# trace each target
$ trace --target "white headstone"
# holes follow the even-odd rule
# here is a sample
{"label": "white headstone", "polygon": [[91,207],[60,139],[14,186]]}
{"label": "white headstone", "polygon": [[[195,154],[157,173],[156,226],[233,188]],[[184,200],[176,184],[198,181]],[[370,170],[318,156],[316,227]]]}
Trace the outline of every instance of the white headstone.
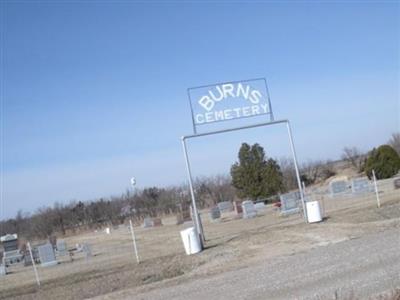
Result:
{"label": "white headstone", "polygon": [[38,246],[39,258],[40,258],[41,266],[45,267],[50,266],[56,265],[58,263],[55,256],[54,250],[52,245],[48,243],[44,245]]}
{"label": "white headstone", "polygon": [[243,214],[243,218],[248,219],[246,218],[251,218],[256,217],[257,213],[257,212],[252,201],[247,200],[242,202]]}
{"label": "white headstone", "polygon": [[5,265],[1,264],[3,265],[0,265],[0,276],[2,276],[6,275],[6,269]]}
{"label": "white headstone", "polygon": [[144,218],[144,220],[143,227],[146,228],[153,227],[153,222],[152,218],[147,217],[149,218]]}
{"label": "white headstone", "polygon": [[63,240],[57,240],[56,249],[57,247],[57,254],[63,256],[61,255],[66,255],[68,252],[67,246],[65,241]]}
{"label": "white headstone", "polygon": [[76,252],[82,252],[83,251],[83,247],[82,244],[77,243],[75,246],[76,250]]}

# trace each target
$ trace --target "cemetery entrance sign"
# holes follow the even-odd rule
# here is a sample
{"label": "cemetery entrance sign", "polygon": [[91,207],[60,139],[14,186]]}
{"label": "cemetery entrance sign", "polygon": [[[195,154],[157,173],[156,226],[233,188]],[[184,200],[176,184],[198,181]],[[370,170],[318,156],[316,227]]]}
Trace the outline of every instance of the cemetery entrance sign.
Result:
{"label": "cemetery entrance sign", "polygon": [[[265,79],[252,79],[197,87],[188,89],[188,93],[192,117],[194,134],[181,137],[185,160],[193,209],[195,227],[200,239],[202,248],[205,240],[200,217],[197,210],[189,157],[187,147],[186,140],[195,138],[260,127],[282,124],[286,124],[292,156],[296,174],[298,187],[303,208],[305,222],[307,222],[307,213],[305,207],[303,192],[298,167],[296,154],[289,120],[285,119],[281,120],[274,120],[267,85]],[[199,133],[197,131],[198,126],[212,124],[224,121],[232,121],[232,126]],[[234,125],[233,121],[252,117],[260,121],[245,124],[240,126]]]}
{"label": "cemetery entrance sign", "polygon": [[273,115],[266,80],[262,78],[260,79],[255,79],[229,82],[190,88],[188,89],[188,93],[192,115],[194,133],[197,133],[197,126],[204,125],[217,122],[267,115],[269,121],[273,121]]}

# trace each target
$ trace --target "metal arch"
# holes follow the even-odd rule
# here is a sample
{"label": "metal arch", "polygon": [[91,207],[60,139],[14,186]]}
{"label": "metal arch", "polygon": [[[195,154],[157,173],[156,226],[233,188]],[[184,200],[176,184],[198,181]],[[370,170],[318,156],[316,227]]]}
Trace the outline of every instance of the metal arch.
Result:
{"label": "metal arch", "polygon": [[194,192],[192,175],[191,171],[190,162],[187,149],[186,140],[193,138],[195,138],[224,133],[235,131],[248,129],[272,125],[282,124],[285,123],[287,127],[290,144],[297,180],[299,190],[303,209],[305,222],[307,223],[307,214],[305,206],[304,194],[303,189],[301,182],[297,160],[297,157],[294,144],[289,120],[285,119],[270,122],[260,123],[251,125],[219,130],[206,132],[183,136],[182,135],[181,139],[186,165],[187,173],[189,181],[190,192],[192,201],[193,210],[195,217],[195,225],[197,232],[200,236],[200,241],[204,244],[204,233],[202,229],[201,221],[198,214],[198,210],[196,204],[195,196]]}

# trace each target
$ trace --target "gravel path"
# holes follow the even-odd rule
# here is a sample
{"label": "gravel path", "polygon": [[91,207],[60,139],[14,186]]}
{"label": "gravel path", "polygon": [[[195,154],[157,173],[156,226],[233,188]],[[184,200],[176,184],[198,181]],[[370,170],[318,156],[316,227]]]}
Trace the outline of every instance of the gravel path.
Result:
{"label": "gravel path", "polygon": [[173,286],[157,289],[141,294],[133,293],[125,299],[180,299],[184,300],[191,299],[227,299],[231,300],[238,299],[334,299],[335,292],[339,293],[340,299],[345,298],[353,293],[357,298],[364,299],[369,296],[400,287],[400,232],[397,227],[377,234],[366,235],[361,238],[338,243],[290,256],[286,256],[254,266],[196,280]]}

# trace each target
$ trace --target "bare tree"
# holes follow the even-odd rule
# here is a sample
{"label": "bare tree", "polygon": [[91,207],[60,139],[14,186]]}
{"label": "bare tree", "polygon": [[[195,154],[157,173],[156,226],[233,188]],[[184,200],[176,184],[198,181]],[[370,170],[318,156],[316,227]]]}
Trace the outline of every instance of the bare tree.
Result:
{"label": "bare tree", "polygon": [[295,168],[294,163],[292,159],[287,157],[282,157],[279,161],[280,166],[283,177],[284,186],[287,191],[290,190],[297,189],[298,187]]}
{"label": "bare tree", "polygon": [[322,161],[312,161],[310,160],[302,165],[300,173],[301,173],[302,181],[304,181],[306,185],[315,183],[319,178],[321,175],[323,163]]}
{"label": "bare tree", "polygon": [[362,172],[365,160],[365,155],[360,152],[356,147],[345,147],[343,150],[342,159],[350,163],[357,171],[358,172]]}
{"label": "bare tree", "polygon": [[323,164],[322,165],[321,173],[320,175],[322,180],[325,180],[335,175],[336,175],[336,173],[334,169],[334,163],[329,160],[328,160]]}
{"label": "bare tree", "polygon": [[398,131],[397,133],[393,133],[391,138],[388,142],[389,145],[394,148],[399,155],[400,155],[400,134]]}
{"label": "bare tree", "polygon": [[301,175],[301,179],[306,185],[313,184],[319,181],[323,181],[336,174],[333,167],[333,163],[329,160],[325,161],[326,162],[319,160],[315,161],[307,161],[309,162],[303,164],[300,170]]}

